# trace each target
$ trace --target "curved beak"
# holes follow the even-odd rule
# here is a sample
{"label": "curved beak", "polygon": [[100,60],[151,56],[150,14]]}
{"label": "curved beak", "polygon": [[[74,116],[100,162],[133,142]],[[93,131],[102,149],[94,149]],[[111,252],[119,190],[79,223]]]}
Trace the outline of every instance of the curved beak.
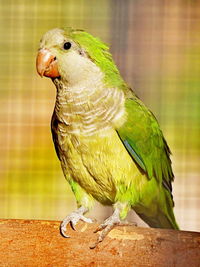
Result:
{"label": "curved beak", "polygon": [[58,66],[56,57],[53,55],[51,53],[48,49],[40,49],[37,56],[36,62],[36,66],[38,74],[42,77],[44,76],[52,78],[55,78],[60,76],[58,69]]}

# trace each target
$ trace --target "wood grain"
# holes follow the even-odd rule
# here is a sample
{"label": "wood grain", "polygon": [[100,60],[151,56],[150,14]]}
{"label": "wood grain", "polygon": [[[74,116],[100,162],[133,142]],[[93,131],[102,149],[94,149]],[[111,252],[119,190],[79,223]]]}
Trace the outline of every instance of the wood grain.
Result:
{"label": "wood grain", "polygon": [[111,231],[104,241],[98,245],[94,250],[89,247],[94,244],[98,234],[93,233],[98,224],[88,224],[81,222],[77,225],[77,231],[68,228],[68,232],[72,238],[63,238],[59,232],[59,226],[60,222],[54,221],[20,220],[0,220],[0,266],[35,266],[39,267],[48,266],[53,266],[60,267],[67,266],[71,267],[80,266],[106,266],[110,267],[123,266],[140,266],[144,267],[146,266],[165,267],[178,266],[182,267],[187,266],[192,267],[196,267],[200,266],[200,233],[194,232],[134,227],[117,227]]}

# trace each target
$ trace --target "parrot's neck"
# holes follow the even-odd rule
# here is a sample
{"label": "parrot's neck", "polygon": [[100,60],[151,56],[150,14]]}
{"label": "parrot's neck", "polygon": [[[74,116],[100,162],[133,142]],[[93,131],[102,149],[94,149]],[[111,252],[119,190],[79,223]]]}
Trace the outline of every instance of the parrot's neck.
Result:
{"label": "parrot's neck", "polygon": [[99,73],[99,75],[91,75],[83,80],[78,82],[77,84],[71,85],[60,79],[56,79],[53,81],[56,86],[57,90],[57,94],[55,108],[55,113],[57,117],[64,125],[64,129],[61,130],[68,134],[73,134],[92,135],[98,132],[105,132],[106,129],[108,129],[119,126],[123,123],[125,118],[124,101],[124,95],[123,91],[116,88],[107,88],[104,83],[102,73]]}

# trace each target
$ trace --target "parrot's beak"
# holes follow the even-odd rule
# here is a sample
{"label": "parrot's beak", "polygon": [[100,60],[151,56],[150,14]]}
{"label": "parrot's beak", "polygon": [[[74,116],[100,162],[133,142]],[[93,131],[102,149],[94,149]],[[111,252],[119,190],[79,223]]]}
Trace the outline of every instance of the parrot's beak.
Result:
{"label": "parrot's beak", "polygon": [[38,74],[42,77],[44,76],[52,78],[55,78],[60,76],[58,69],[58,66],[56,58],[54,55],[52,55],[50,51],[46,49],[40,49],[37,56],[36,62],[36,66]]}

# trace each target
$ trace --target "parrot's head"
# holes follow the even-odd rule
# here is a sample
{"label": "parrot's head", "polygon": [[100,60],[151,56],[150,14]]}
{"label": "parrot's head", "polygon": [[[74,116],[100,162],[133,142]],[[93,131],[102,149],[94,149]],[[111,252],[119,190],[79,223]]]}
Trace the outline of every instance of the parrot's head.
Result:
{"label": "parrot's head", "polygon": [[108,46],[99,39],[94,37],[90,34],[82,30],[75,30],[71,28],[60,29],[56,28],[45,33],[41,40],[36,62],[37,71],[40,76],[44,76],[52,78],[58,78],[72,84],[85,80],[89,77],[100,77],[100,79],[104,78],[105,81],[113,86],[115,82],[119,83],[122,79],[109,51]]}

